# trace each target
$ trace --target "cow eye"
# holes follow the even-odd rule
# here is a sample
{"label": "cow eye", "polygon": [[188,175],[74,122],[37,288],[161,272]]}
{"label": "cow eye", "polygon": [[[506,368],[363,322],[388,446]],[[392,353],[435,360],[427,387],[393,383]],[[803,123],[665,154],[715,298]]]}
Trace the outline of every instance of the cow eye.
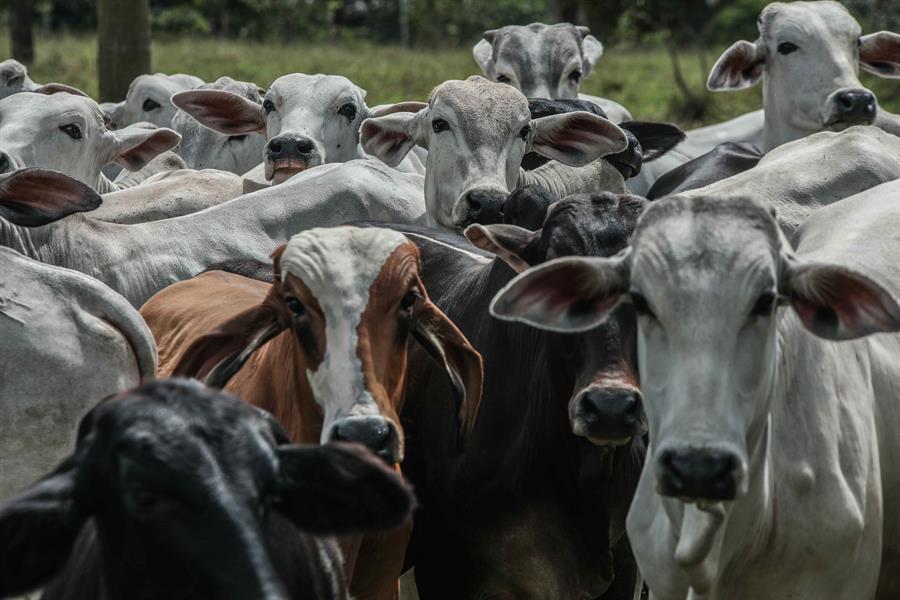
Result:
{"label": "cow eye", "polygon": [[526,125],[521,129],[518,136],[524,140],[527,140],[528,137],[531,133],[532,129],[530,125]]}
{"label": "cow eye", "polygon": [[143,103],[142,107],[144,112],[149,112],[158,109],[161,105],[153,99],[147,98]]}
{"label": "cow eye", "polygon": [[765,292],[758,298],[751,310],[751,316],[756,317],[766,317],[771,315],[777,299],[776,293],[770,292]]}
{"label": "cow eye", "polygon": [[450,130],[450,126],[448,122],[442,119],[436,119],[432,121],[432,127],[434,132],[437,133]]}
{"label": "cow eye", "polygon": [[302,302],[295,298],[290,298],[285,301],[287,307],[295,317],[300,317],[306,315],[306,309]]}
{"label": "cow eye", "polygon": [[509,84],[512,82],[511,78],[505,75],[499,75],[496,77],[496,81],[500,83]]}
{"label": "cow eye", "polygon": [[779,53],[783,55],[787,55],[792,53],[799,49],[798,46],[790,42],[783,42],[778,45],[777,49]]}
{"label": "cow eye", "polygon": [[355,105],[351,103],[342,105],[338,112],[352,122],[356,117],[357,113],[357,109]]}
{"label": "cow eye", "polygon": [[82,132],[80,128],[77,124],[68,124],[59,127],[59,129],[71,138],[75,140],[78,140],[82,138]]}
{"label": "cow eye", "polygon": [[635,291],[630,294],[631,298],[631,302],[636,312],[639,316],[647,316],[655,319],[655,317],[645,297]]}
{"label": "cow eye", "polygon": [[582,77],[582,72],[577,69],[570,72],[568,77],[571,81],[575,83],[579,83]]}
{"label": "cow eye", "polygon": [[411,290],[403,297],[400,303],[400,308],[405,312],[410,313],[416,301],[423,297],[415,290]]}
{"label": "cow eye", "polygon": [[263,101],[263,109],[265,113],[267,115],[271,113],[275,108],[274,104],[271,100],[267,99]]}

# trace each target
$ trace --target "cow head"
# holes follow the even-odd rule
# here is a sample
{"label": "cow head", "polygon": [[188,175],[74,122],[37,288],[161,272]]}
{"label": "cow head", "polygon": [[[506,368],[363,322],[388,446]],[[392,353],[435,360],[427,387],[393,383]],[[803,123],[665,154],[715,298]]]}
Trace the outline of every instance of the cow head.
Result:
{"label": "cow head", "polygon": [[487,213],[499,213],[510,191],[515,188],[523,156],[530,150],[569,165],[582,166],[608,154],[623,151],[627,146],[627,136],[618,126],[599,116],[584,112],[573,112],[532,119],[527,99],[514,88],[475,76],[463,81],[447,81],[433,90],[427,107],[416,113],[401,113],[365,120],[361,131],[363,148],[390,165],[397,165],[415,144],[428,149],[425,183],[425,200],[429,224],[455,229],[483,220]]}
{"label": "cow head", "polygon": [[0,100],[0,172],[9,172],[19,168],[36,167],[56,170],[97,189],[100,184],[102,166],[115,161],[130,170],[138,170],[156,155],[177,145],[180,139],[179,134],[167,129],[150,129],[134,126],[115,131],[108,129],[99,106],[91,99],[66,93],[47,95],[32,93],[19,93]]}
{"label": "cow head", "polygon": [[764,104],[766,123],[765,150],[821,130],[840,130],[853,125],[872,125],[878,112],[875,95],[859,82],[858,67],[883,77],[900,77],[900,34],[881,32],[862,36],[859,24],[840,3],[820,1],[812,2],[772,3],[762,12],[758,21],[760,36],[756,42],[738,41],[720,57],[710,73],[707,85],[711,91],[740,90],[764,80]]}
{"label": "cow head", "polygon": [[[176,105],[204,125],[225,134],[262,134],[267,140],[263,155],[266,178],[277,184],[306,169],[325,163],[345,162],[359,157],[359,128],[364,119],[374,115],[365,104],[366,92],[344,77],[327,75],[308,75],[296,73],[278,78],[266,93],[261,106],[230,92],[203,90],[180,93],[172,98]],[[396,110],[418,110],[422,105],[418,103],[405,103]],[[388,106],[384,114],[394,111]]]}
{"label": "cow head", "polygon": [[484,32],[483,39],[473,47],[473,56],[487,79],[518,88],[526,97],[556,99],[577,98],[582,80],[590,74],[603,53],[603,45],[593,36],[589,34],[589,28],[565,23],[550,25],[535,23],[525,26],[509,26]]}
{"label": "cow head", "polygon": [[419,276],[419,250],[400,233],[376,228],[341,227],[303,231],[275,253],[275,282],[263,304],[235,318],[188,347],[175,369],[176,374],[204,377],[210,385],[221,386],[268,340],[288,329],[296,338],[297,365],[284,365],[302,372],[298,402],[318,404],[323,415],[321,441],[352,441],[362,443],[391,464],[403,460],[403,436],[399,418],[405,385],[409,336],[415,338],[446,369],[460,400],[460,417],[465,431],[471,429],[481,394],[482,360],[462,334],[429,299]]}
{"label": "cow head", "polygon": [[268,531],[291,526],[313,534],[343,534],[397,527],[409,516],[414,499],[399,477],[356,446],[301,446],[288,444],[285,435],[272,417],[232,396],[210,390],[195,381],[173,380],[149,383],[103,401],[81,421],[76,449],[57,469],[0,507],[0,597],[15,596],[47,583],[64,565],[82,529],[92,517],[103,557],[105,586],[110,597],[130,597],[136,588],[159,597],[180,597],[186,588],[196,591],[191,597],[287,599],[288,595],[273,562]]}
{"label": "cow head", "polygon": [[[172,120],[172,128],[183,137],[177,151],[188,166],[194,169],[216,169],[243,174],[259,164],[265,142],[262,136],[249,133],[233,135],[225,135],[203,125],[184,111],[178,110]],[[222,77],[214,82],[200,86],[197,90],[213,90],[236,94],[244,100],[256,105],[258,110],[262,105],[262,99],[265,94],[256,84],[234,80],[228,77]]]}
{"label": "cow head", "polygon": [[178,92],[196,88],[204,84],[203,80],[192,75],[180,74],[169,75],[161,73],[139,75],[131,82],[124,101],[116,103],[105,103],[101,106],[108,116],[111,129],[117,129],[140,123],[151,123],[159,127],[171,127],[177,109],[171,101],[172,95]]}
{"label": "cow head", "polygon": [[[568,333],[556,337],[549,356],[561,360],[560,370],[572,373],[575,384],[569,401],[568,412],[573,432],[597,444],[620,444],[647,432],[636,366],[636,326],[634,312],[630,306],[621,306],[603,325],[581,328],[575,332],[563,327],[544,327],[551,330]],[[564,256],[611,256],[624,249],[646,202],[634,196],[604,194],[592,196],[572,196],[551,206],[541,230],[533,232],[511,225],[473,225],[465,231],[467,236],[476,246],[496,254],[520,274],[533,266]],[[520,277],[501,291],[493,301],[491,311],[494,316],[507,320],[521,320],[520,313],[532,306],[548,304],[562,283],[554,280],[529,280]]]}
{"label": "cow head", "polygon": [[749,456],[762,439],[778,365],[776,330],[786,305],[812,335],[832,340],[852,339],[873,333],[900,330],[900,302],[880,284],[845,266],[808,260],[795,255],[769,210],[749,199],[673,198],[650,205],[640,221],[627,250],[612,258],[562,258],[532,269],[510,284],[510,290],[552,283],[546,294],[509,305],[499,297],[494,309],[509,317],[554,330],[580,331],[604,322],[619,306],[629,304],[638,315],[638,357],[654,456],[650,458],[660,494],[701,502],[731,501],[746,490]]}

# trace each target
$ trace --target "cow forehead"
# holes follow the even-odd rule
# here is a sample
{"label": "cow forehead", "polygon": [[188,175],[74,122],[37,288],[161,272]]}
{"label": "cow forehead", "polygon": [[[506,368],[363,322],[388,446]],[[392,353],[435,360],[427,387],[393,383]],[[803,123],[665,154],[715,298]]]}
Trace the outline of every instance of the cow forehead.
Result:
{"label": "cow forehead", "polygon": [[283,76],[276,80],[270,88],[271,92],[286,100],[309,105],[326,104],[341,94],[346,94],[354,96],[361,100],[366,96],[365,91],[343,76],[317,74],[313,75],[299,74],[295,73]]}
{"label": "cow forehead", "polygon": [[493,45],[496,50],[495,58],[501,55],[505,58],[525,54],[545,53],[574,55],[581,53],[581,36],[573,26],[568,24],[561,24],[547,25],[540,23],[535,23],[525,26],[509,26],[502,28]]}
{"label": "cow forehead", "polygon": [[50,116],[70,112],[78,112],[84,115],[89,121],[94,122],[101,128],[105,127],[104,115],[99,106],[91,99],[66,93],[60,93],[49,95],[27,92],[9,96],[0,101],[0,112],[6,115],[15,114],[20,118],[30,114],[40,117]]}
{"label": "cow forehead", "polygon": [[770,41],[775,41],[780,31],[791,30],[797,32],[803,32],[812,37],[819,37],[825,35],[838,38],[845,37],[853,39],[858,38],[861,33],[860,25],[843,5],[837,2],[825,1],[807,2],[800,1],[787,4],[781,3],[773,3],[766,7],[760,15],[759,26],[761,38]]}
{"label": "cow forehead", "polygon": [[315,297],[326,313],[326,320],[329,312],[348,317],[361,315],[368,302],[368,293],[387,260],[396,249],[408,243],[405,236],[395,231],[376,228],[335,227],[310,229],[292,237],[282,255],[280,263],[283,282],[289,274],[301,280]]}
{"label": "cow forehead", "polygon": [[224,75],[214,82],[204,84],[197,89],[210,89],[228,91],[242,96],[250,100],[260,103],[260,92],[258,86],[251,82],[247,82],[233,79]]}
{"label": "cow forehead", "polygon": [[473,138],[489,137],[491,132],[505,136],[512,127],[530,119],[530,113],[527,100],[524,95],[512,86],[491,82],[484,78],[475,76],[463,81],[448,81],[435,88],[429,99],[429,106],[436,114],[446,109],[453,114],[467,136]]}

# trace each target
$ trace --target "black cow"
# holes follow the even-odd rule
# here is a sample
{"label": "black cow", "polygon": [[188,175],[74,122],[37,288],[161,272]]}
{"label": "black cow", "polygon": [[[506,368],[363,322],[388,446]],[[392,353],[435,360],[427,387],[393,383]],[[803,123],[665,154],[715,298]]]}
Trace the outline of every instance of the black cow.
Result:
{"label": "black cow", "polygon": [[466,234],[477,245],[500,258],[489,259],[460,245],[429,241],[427,229],[409,236],[421,249],[423,280],[433,301],[456,323],[484,358],[485,375],[483,397],[473,432],[462,442],[458,426],[458,406],[442,372],[423,355],[411,355],[407,401],[402,415],[408,435],[405,472],[414,483],[423,508],[417,514],[409,555],[422,600],[589,598],[632,599],[636,571],[624,534],[624,521],[643,461],[645,424],[636,377],[635,318],[631,305],[622,306],[604,325],[583,334],[555,334],[491,318],[488,308],[497,292],[526,267],[565,255],[611,256],[625,247],[645,201],[631,195],[572,196],[551,206],[542,230],[536,233],[510,225],[472,226]]}
{"label": "black cow", "polygon": [[747,144],[727,142],[717,146],[712,150],[673,169],[659,178],[647,193],[647,198],[653,200],[681,192],[700,188],[715,182],[748,170],[756,166],[762,157],[762,153]]}
{"label": "black cow", "polygon": [[55,471],[0,507],[0,597],[14,596],[46,584],[44,599],[220,599],[347,599],[339,550],[333,541],[313,536],[392,528],[407,519],[413,503],[410,491],[397,476],[359,446],[292,446],[274,419],[232,396],[205,388],[195,381],[173,380],[149,383],[102,402],[82,420],[75,450]]}

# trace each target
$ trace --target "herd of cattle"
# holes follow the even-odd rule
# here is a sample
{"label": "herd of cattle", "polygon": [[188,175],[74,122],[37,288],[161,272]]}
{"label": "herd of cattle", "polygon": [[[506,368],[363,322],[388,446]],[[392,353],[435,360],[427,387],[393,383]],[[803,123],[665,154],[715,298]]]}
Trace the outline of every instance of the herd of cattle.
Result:
{"label": "herd of cattle", "polygon": [[242,599],[633,600],[898,600],[900,588],[900,117],[887,112],[857,78],[859,70],[900,78],[900,34],[862,33],[856,20],[837,2],[772,3],[760,14],[758,40],[736,42],[720,57],[709,76],[708,89],[727,92],[763,82],[763,110],[687,133],[670,124],[636,121],[621,104],[579,93],[580,82],[597,68],[604,46],[582,26],[531,24],[487,31],[473,50],[484,76],[437,84],[427,101],[368,107],[363,89],[337,75],[285,74],[266,88],[224,77],[210,84],[188,74],[138,76],[122,103],[102,105],[66,84],[35,84],[15,60],[0,67],[0,598],[40,592],[48,599]]}

